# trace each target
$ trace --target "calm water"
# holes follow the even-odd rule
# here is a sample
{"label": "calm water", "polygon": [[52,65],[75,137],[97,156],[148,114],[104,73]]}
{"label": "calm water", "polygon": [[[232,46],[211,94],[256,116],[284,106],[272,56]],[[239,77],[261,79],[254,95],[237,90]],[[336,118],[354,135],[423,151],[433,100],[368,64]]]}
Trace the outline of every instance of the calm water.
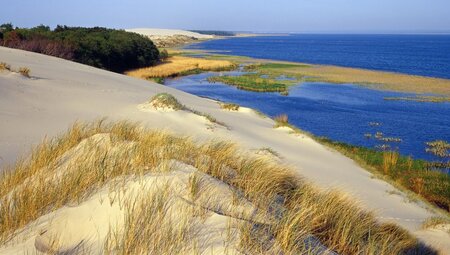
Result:
{"label": "calm water", "polygon": [[[166,81],[166,85],[197,95],[227,102],[237,103],[243,106],[257,109],[272,117],[282,113],[288,114],[290,122],[297,126],[318,136],[325,136],[335,140],[361,146],[372,147],[383,144],[374,138],[366,139],[363,134],[381,132],[388,137],[398,137],[402,139],[402,143],[389,143],[395,150],[398,146],[399,152],[404,155],[410,155],[415,158],[432,159],[434,158],[424,152],[425,142],[440,139],[450,141],[450,103],[424,103],[400,101],[384,101],[383,97],[402,96],[409,95],[404,93],[388,92],[372,90],[353,85],[337,85],[322,83],[305,83],[291,88],[289,96],[282,96],[277,93],[258,93],[239,90],[233,87],[218,83],[212,84],[206,81],[207,77],[218,73],[206,73]],[[380,122],[380,126],[370,126],[368,122]]]}
{"label": "calm water", "polygon": [[187,48],[220,51],[227,54],[269,59],[282,60],[319,64],[325,64],[397,72],[410,74],[446,78],[450,78],[450,35],[291,35],[289,36],[269,36],[225,39],[208,41],[188,46]]}

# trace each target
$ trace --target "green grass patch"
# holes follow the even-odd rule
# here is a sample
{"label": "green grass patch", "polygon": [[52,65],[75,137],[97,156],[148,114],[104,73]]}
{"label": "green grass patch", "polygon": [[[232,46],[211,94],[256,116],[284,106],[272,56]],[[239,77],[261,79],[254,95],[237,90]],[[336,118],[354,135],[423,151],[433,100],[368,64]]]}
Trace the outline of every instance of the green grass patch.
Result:
{"label": "green grass patch", "polygon": [[147,80],[152,81],[156,83],[164,85],[165,79],[166,78],[160,77],[156,77],[154,78],[147,78]]}
{"label": "green grass patch", "polygon": [[288,87],[293,81],[279,81],[269,78],[264,78],[260,76],[262,75],[256,74],[246,74],[239,76],[219,76],[209,77],[208,80],[210,82],[220,82],[229,85],[237,87],[239,89],[250,91],[259,92],[283,92],[287,91]]}
{"label": "green grass patch", "polygon": [[159,93],[152,97],[150,103],[156,108],[167,108],[175,110],[180,110],[184,109],[184,107],[173,95],[166,93]]}
{"label": "green grass patch", "polygon": [[385,151],[378,151],[373,149],[351,145],[344,143],[333,141],[327,138],[320,137],[320,138],[315,137],[316,140],[337,150],[361,164],[374,173],[387,177],[392,180],[397,184],[419,195],[431,203],[449,212],[450,210],[450,175],[433,169],[433,163],[428,161],[413,159],[409,157],[399,155],[397,152]]}

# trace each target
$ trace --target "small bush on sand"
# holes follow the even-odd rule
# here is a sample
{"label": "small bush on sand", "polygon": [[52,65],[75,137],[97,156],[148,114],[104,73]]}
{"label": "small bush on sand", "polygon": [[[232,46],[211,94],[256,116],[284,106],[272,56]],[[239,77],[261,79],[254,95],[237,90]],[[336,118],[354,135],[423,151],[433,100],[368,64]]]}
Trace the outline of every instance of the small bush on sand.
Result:
{"label": "small bush on sand", "polygon": [[9,66],[8,64],[4,62],[0,62],[0,71],[6,70],[9,71],[11,70],[10,64]]}
{"label": "small bush on sand", "polygon": [[150,102],[151,105],[157,109],[160,108],[166,108],[176,110],[180,110],[184,108],[182,104],[180,104],[176,98],[172,95],[167,93],[160,93],[154,96],[153,96]]}
{"label": "small bush on sand", "polygon": [[18,72],[25,77],[30,78],[30,69],[26,67],[21,67]]}
{"label": "small bush on sand", "polygon": [[274,120],[276,123],[275,127],[279,127],[288,126],[289,122],[288,121],[288,115],[284,114],[280,114],[282,115],[275,116]]}
{"label": "small bush on sand", "polygon": [[226,110],[233,111],[238,111],[240,107],[238,104],[230,103],[223,103],[225,104],[221,104],[221,108]]}

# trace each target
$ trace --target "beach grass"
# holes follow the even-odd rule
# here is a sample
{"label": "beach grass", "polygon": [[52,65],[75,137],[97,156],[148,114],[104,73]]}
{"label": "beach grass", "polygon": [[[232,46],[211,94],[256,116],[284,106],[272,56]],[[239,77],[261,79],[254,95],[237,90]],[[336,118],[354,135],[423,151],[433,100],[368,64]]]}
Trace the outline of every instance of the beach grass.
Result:
{"label": "beach grass", "polygon": [[274,117],[275,124],[276,123],[274,127],[276,128],[279,127],[283,127],[287,126],[290,127],[289,121],[288,119],[288,115],[286,114],[281,114]]}
{"label": "beach grass", "polygon": [[11,66],[8,64],[4,62],[0,62],[0,71],[11,71]]}
{"label": "beach grass", "polygon": [[221,109],[223,109],[231,111],[238,111],[240,107],[238,104],[230,103],[221,103],[220,105]]}
{"label": "beach grass", "polygon": [[181,56],[171,56],[158,65],[125,72],[125,74],[134,77],[146,79],[161,78],[184,76],[186,75],[199,73],[207,71],[222,71],[233,70],[238,66],[234,63],[229,61],[223,60],[210,60],[206,59],[189,57]]}
{"label": "beach grass", "polygon": [[168,93],[160,93],[158,94],[157,94],[151,98],[150,103],[153,107],[157,109],[160,108],[166,108],[176,110],[181,110],[185,108],[174,96]]}
{"label": "beach grass", "polygon": [[[413,252],[434,252],[420,243],[400,227],[390,224],[380,223],[373,214],[362,209],[356,201],[338,191],[332,190],[323,191],[297,176],[290,168],[263,157],[250,156],[232,143],[217,141],[195,142],[191,138],[178,136],[155,130],[146,130],[137,124],[123,121],[112,123],[102,120],[88,124],[77,123],[64,134],[56,138],[48,139],[33,149],[31,156],[20,161],[8,171],[3,171],[0,181],[0,238],[2,245],[23,228],[41,216],[61,208],[70,203],[72,207],[80,203],[113,180],[119,177],[142,176],[157,169],[164,162],[174,160],[188,164],[235,189],[259,209],[272,216],[272,220],[264,224],[248,221],[247,228],[241,228],[240,238],[252,237],[242,244],[244,249],[257,250],[264,254],[272,254],[274,250],[287,254],[305,254],[313,248],[310,244],[313,239],[339,254],[409,254]],[[190,230],[188,213],[185,209],[179,216],[183,223],[176,228],[164,221],[169,202],[162,188],[159,193],[144,195],[141,201],[136,200],[128,207],[124,232],[112,233],[105,245],[120,254],[139,253],[158,247],[170,254],[186,251],[193,234]],[[190,184],[193,196],[203,191],[197,187],[198,180],[191,179]],[[80,154],[74,158],[76,164],[66,164],[66,168],[60,169],[73,154]],[[270,238],[256,240],[260,234]]]}

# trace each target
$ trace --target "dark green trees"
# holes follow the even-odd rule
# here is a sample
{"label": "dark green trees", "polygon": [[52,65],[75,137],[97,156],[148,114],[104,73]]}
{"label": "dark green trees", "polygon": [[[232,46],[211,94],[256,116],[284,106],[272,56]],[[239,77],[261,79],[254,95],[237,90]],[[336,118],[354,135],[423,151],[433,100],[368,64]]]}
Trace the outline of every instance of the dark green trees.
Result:
{"label": "dark green trees", "polygon": [[120,30],[110,29],[98,27],[90,28],[58,26],[52,31],[49,27],[41,25],[30,29],[13,28],[11,24],[5,24],[0,26],[0,45],[15,48],[32,51],[76,61],[85,64],[117,72],[122,72],[126,70],[152,65],[158,62],[160,58],[158,50],[151,40],[141,35]]}

